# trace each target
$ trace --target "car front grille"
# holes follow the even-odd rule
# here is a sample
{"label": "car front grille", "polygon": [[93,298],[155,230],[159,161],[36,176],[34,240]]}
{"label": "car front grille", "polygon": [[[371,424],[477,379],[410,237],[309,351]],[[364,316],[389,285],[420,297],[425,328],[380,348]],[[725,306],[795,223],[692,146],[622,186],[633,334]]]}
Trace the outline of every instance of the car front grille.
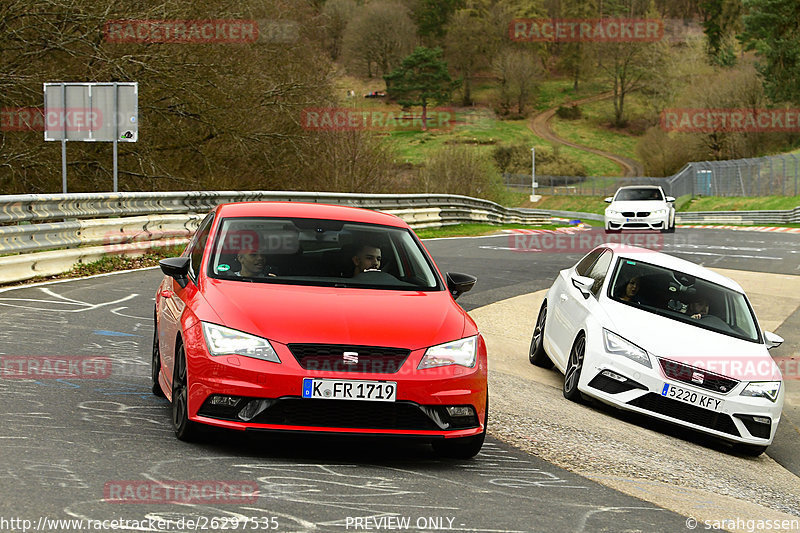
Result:
{"label": "car front grille", "polygon": [[691,385],[723,394],[729,393],[732,389],[738,385],[739,381],[707,370],[664,358],[659,358],[659,362],[664,373],[667,378],[683,382]]}
{"label": "car front grille", "polygon": [[[443,406],[423,406],[409,401],[385,402],[312,399],[286,397],[270,401],[270,405],[264,411],[247,421],[248,423],[323,428],[372,429],[382,429],[428,431],[455,430],[474,428],[480,426],[476,416],[462,417],[450,417]],[[248,402],[259,400],[254,398],[244,398],[234,407],[224,407],[212,406],[208,399],[197,414],[211,418],[244,422],[237,415]]]}
{"label": "car front grille", "polygon": [[622,212],[621,214],[625,217],[635,217],[636,215],[636,213],[634,212]]}
{"label": "car front grille", "polygon": [[289,344],[288,347],[302,368],[309,370],[344,372],[375,373],[385,373],[389,374],[397,372],[410,354],[410,350],[397,348],[324,344]]}
{"label": "car front grille", "polygon": [[637,212],[637,217],[646,217],[650,216],[650,212]]}
{"label": "car front grille", "polygon": [[712,411],[661,396],[652,392],[628,402],[629,405],[707,428],[736,436],[741,436],[732,419],[729,415]]}

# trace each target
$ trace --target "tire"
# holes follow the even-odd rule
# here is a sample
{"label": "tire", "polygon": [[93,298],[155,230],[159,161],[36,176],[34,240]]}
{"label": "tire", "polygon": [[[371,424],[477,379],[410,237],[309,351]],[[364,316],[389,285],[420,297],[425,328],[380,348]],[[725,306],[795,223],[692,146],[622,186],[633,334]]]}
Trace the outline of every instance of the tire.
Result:
{"label": "tire", "polygon": [[738,444],[734,446],[734,450],[740,454],[752,457],[757,457],[766,451],[767,447],[768,446],[756,445]]}
{"label": "tire", "polygon": [[578,389],[578,383],[580,378],[584,360],[585,350],[585,336],[582,332],[576,339],[570,352],[568,363],[566,368],[563,389],[563,394],[566,399],[577,402],[582,401],[582,395]]}
{"label": "tire", "polygon": [[487,392],[487,397],[483,432],[477,435],[455,439],[441,439],[432,442],[433,448],[437,455],[448,458],[459,459],[469,459],[475,456],[480,452],[485,440],[488,422],[488,409],[489,405]]}
{"label": "tire", "polygon": [[530,363],[536,366],[548,369],[553,367],[553,364],[546,353],[543,346],[544,333],[547,311],[547,304],[545,300],[540,309],[532,336],[529,352],[529,359]]}
{"label": "tire", "polygon": [[186,362],[185,347],[181,344],[176,355],[172,389],[172,416],[173,428],[176,436],[179,440],[190,442],[197,440],[200,433],[200,428],[198,423],[188,420],[188,374]]}
{"label": "tire", "polygon": [[151,364],[152,392],[156,397],[166,397],[159,382],[159,376],[161,369],[161,364],[160,351],[158,339],[158,332],[157,325],[154,325],[154,334],[152,351]]}

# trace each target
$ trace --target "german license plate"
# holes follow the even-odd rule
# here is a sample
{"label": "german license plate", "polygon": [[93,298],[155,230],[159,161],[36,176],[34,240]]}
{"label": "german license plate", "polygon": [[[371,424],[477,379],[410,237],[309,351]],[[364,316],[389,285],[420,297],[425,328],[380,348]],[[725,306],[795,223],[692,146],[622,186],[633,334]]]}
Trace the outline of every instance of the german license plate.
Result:
{"label": "german license plate", "polygon": [[717,412],[721,411],[724,401],[687,389],[668,384],[664,384],[661,395],[665,397]]}
{"label": "german license plate", "polygon": [[396,382],[352,380],[340,380],[304,378],[302,394],[303,398],[324,399],[335,399],[392,402],[396,400]]}
{"label": "german license plate", "polygon": [[642,222],[646,220],[643,218],[626,218],[626,222]]}

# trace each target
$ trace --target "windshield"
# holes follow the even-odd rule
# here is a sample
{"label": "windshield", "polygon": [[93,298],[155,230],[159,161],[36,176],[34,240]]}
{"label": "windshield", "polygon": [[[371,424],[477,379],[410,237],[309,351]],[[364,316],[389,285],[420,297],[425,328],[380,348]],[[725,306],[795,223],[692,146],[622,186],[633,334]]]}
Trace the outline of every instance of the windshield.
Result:
{"label": "windshield", "polygon": [[748,341],[762,342],[753,312],[745,295],[722,286],[681,272],[642,262],[622,258],[618,261],[609,285],[608,296],[616,301],[637,307],[645,311]]}
{"label": "windshield", "polygon": [[660,190],[655,188],[634,188],[630,189],[620,189],[613,201],[645,201],[652,200],[663,201],[664,199]]}
{"label": "windshield", "polygon": [[244,282],[252,282],[410,290],[441,290],[431,263],[421,247],[408,230],[394,227],[331,220],[274,218],[258,218],[227,218],[222,221],[214,243],[209,265],[209,276]]}

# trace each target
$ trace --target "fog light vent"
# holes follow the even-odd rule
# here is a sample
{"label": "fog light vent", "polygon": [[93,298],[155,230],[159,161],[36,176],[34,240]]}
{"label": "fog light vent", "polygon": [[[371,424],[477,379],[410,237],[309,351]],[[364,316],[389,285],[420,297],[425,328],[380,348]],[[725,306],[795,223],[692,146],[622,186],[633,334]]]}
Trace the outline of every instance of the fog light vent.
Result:
{"label": "fog light vent", "polygon": [[752,418],[754,422],[762,424],[765,424],[770,425],[771,423],[771,419],[767,417],[755,416],[752,417]]}
{"label": "fog light vent", "polygon": [[609,378],[619,382],[626,382],[627,378],[609,370],[605,370],[600,374],[602,375]]}
{"label": "fog light vent", "polygon": [[251,420],[260,414],[274,403],[276,400],[264,399],[250,400],[241,411],[237,415],[237,417],[246,422]]}
{"label": "fog light vent", "polygon": [[474,409],[470,406],[448,406],[446,407],[448,414],[452,417],[472,417],[474,414]]}
{"label": "fog light vent", "polygon": [[210,405],[217,406],[234,407],[240,402],[241,398],[233,396],[215,395],[210,398]]}

